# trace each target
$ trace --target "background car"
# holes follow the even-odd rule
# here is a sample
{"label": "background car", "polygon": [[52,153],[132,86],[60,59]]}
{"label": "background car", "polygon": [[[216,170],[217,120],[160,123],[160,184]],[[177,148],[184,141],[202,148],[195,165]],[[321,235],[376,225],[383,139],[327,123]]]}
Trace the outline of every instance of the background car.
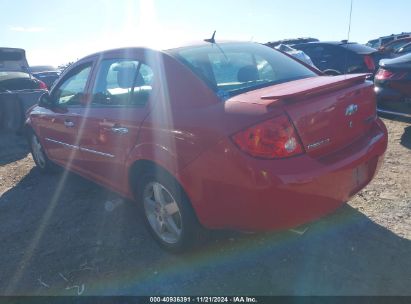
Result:
{"label": "background car", "polygon": [[375,88],[378,104],[378,111],[382,113],[398,115],[407,117],[411,117],[411,53],[403,56],[392,59],[385,59],[380,61],[380,68],[377,73],[374,80],[375,82]]}
{"label": "background car", "polygon": [[281,44],[291,46],[297,44],[312,42],[318,42],[319,40],[320,39],[309,37],[305,37],[303,38],[285,39],[275,41],[271,41],[264,44],[265,45],[270,47],[273,48]]}
{"label": "background car", "polygon": [[380,58],[380,54],[375,49],[356,43],[343,41],[339,42],[315,42],[293,45],[293,48],[304,51],[311,59],[316,67],[328,75],[335,75],[355,73],[374,73],[378,62]]}
{"label": "background car", "polygon": [[15,131],[19,131],[23,126],[25,119],[25,114],[28,109],[35,104],[36,104],[40,96],[47,90],[47,86],[41,81],[24,72],[12,72],[0,71],[0,128],[4,128]]}
{"label": "background car", "polygon": [[380,166],[387,144],[387,130],[376,114],[373,84],[365,79],[365,75],[323,76],[316,69],[302,64],[290,56],[257,43],[215,42],[199,43],[161,51],[144,48],[128,48],[102,52],[85,57],[68,68],[49,93],[43,95],[38,105],[31,110],[26,127],[34,160],[41,171],[48,172],[57,164],[111,189],[139,203],[144,222],[158,243],[171,251],[181,251],[196,242],[203,229],[234,229],[244,231],[261,231],[290,228],[319,218],[335,210],[371,181]]}
{"label": "background car", "polygon": [[409,32],[403,32],[399,34],[393,34],[386,36],[379,37],[379,38],[368,41],[366,45],[373,48],[377,49],[393,41],[404,38],[409,37],[411,37],[411,33]]}
{"label": "background car", "polygon": [[31,66],[30,69],[31,72],[34,77],[42,81],[47,85],[48,89],[52,88],[51,87],[58,78],[61,72],[54,67],[52,66]]}
{"label": "background car", "polygon": [[39,96],[43,94],[47,89],[47,85],[42,81],[35,78],[29,73],[29,69],[24,50],[12,48],[0,48],[0,128],[6,128],[15,131],[20,130],[24,123],[26,111],[32,106],[37,103]]}
{"label": "background car", "polygon": [[0,47],[0,71],[7,71],[22,72],[29,73],[29,66],[26,58],[25,49]]}
{"label": "background car", "polygon": [[394,53],[395,57],[402,56],[411,52],[411,43],[409,43],[405,45],[400,48]]}
{"label": "background car", "polygon": [[380,47],[378,50],[381,54],[383,58],[389,58],[394,57],[396,52],[404,46],[411,42],[411,37],[406,37],[408,38],[403,38],[395,40]]}

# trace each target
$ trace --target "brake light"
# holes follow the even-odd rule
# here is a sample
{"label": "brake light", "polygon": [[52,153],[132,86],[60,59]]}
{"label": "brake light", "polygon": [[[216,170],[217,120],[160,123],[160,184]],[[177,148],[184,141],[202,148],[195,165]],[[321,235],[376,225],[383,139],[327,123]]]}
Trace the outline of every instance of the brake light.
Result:
{"label": "brake light", "polygon": [[396,72],[390,71],[380,68],[376,74],[375,77],[377,80],[384,80],[388,79],[395,80],[403,79],[406,76],[407,72]]}
{"label": "brake light", "polygon": [[373,59],[370,55],[366,55],[365,57],[364,55],[364,60],[366,67],[367,65],[368,70],[373,71],[375,70],[375,64]]}
{"label": "brake light", "polygon": [[47,86],[43,81],[39,80],[38,81],[39,85],[39,89],[48,90],[48,87]]}
{"label": "brake light", "polygon": [[281,116],[258,124],[240,132],[232,136],[232,139],[239,148],[252,156],[269,159],[280,158],[284,158],[304,153],[300,140],[294,127],[286,116]]}

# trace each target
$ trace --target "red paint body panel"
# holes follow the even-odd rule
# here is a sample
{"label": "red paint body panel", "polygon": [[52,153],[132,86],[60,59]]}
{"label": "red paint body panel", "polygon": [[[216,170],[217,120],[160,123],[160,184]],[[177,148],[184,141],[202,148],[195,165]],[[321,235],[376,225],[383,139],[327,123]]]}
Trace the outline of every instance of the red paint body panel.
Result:
{"label": "red paint body panel", "polygon": [[[86,94],[90,94],[100,60],[107,58],[126,58],[145,62],[152,67],[155,76],[152,94],[147,106],[121,109],[91,106],[85,100],[85,107],[77,113],[76,128],[68,130],[54,123],[63,121],[75,108],[61,114],[58,109],[32,108],[29,121],[32,127],[39,136],[50,159],[66,167],[73,152],[63,145],[55,147],[46,142],[46,137],[63,142],[72,142],[78,149],[70,169],[131,199],[134,188],[140,185],[130,185],[129,170],[136,161],[148,160],[165,169],[178,180],[187,194],[201,223],[207,228],[230,228],[251,231],[292,227],[317,218],[334,210],[368,183],[376,173],[383,158],[387,143],[387,132],[382,122],[375,117],[375,99],[371,84],[365,81],[363,75],[334,77],[318,76],[271,86],[235,96],[224,101],[187,67],[165,53],[140,48],[109,51],[88,57],[78,63],[92,60],[94,62]],[[251,126],[281,115],[289,117],[303,144],[305,153],[288,159],[266,160],[251,157],[234,145],[231,139],[232,135]],[[111,127],[127,127],[128,134],[112,134]],[[357,104],[355,115],[347,115],[346,110],[352,104]],[[328,142],[320,144],[313,149],[308,147],[329,138]]]}
{"label": "red paint body panel", "polygon": [[226,228],[253,231],[285,228],[299,225],[318,218],[335,210],[368,183],[376,173],[382,161],[387,144],[387,133],[384,125],[378,120],[370,131],[350,146],[323,158],[316,158],[306,155],[288,159],[271,161],[254,159],[240,152],[230,141],[222,140],[212,149],[203,154],[201,158],[191,164],[180,173],[179,178],[190,197],[202,224],[211,228]]}

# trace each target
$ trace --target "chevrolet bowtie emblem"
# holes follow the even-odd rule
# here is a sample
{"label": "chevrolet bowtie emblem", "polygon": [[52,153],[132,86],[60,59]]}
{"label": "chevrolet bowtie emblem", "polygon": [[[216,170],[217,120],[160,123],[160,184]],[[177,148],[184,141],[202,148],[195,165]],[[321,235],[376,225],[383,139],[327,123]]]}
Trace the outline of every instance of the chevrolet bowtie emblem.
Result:
{"label": "chevrolet bowtie emblem", "polygon": [[356,104],[352,104],[350,105],[346,108],[345,113],[346,116],[350,116],[354,114],[358,111],[358,105]]}

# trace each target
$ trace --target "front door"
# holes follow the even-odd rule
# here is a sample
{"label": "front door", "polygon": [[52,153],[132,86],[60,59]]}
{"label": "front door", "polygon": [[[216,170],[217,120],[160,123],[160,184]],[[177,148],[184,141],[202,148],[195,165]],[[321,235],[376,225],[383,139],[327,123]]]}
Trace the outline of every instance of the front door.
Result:
{"label": "front door", "polygon": [[81,124],[85,109],[86,96],[85,92],[91,69],[91,62],[75,68],[61,80],[51,93],[51,99],[54,105],[51,109],[44,109],[43,113],[38,116],[38,120],[39,132],[48,155],[52,160],[66,167],[76,167],[77,162],[79,155],[79,142],[78,137]]}

